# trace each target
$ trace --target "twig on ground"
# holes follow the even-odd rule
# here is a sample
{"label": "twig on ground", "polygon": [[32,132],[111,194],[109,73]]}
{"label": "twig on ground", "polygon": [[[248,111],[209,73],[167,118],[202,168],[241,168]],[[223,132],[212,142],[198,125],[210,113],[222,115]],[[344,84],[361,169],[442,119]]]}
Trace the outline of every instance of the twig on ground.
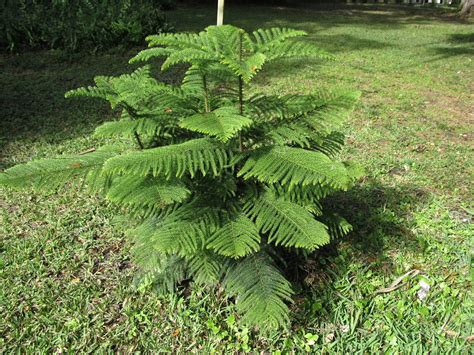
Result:
{"label": "twig on ground", "polygon": [[404,274],[392,282],[392,283],[389,287],[383,288],[380,289],[375,292],[375,294],[388,293],[393,291],[399,288],[403,285],[402,281],[407,277],[409,276],[412,278],[416,276],[421,273],[421,271],[416,269],[413,269]]}

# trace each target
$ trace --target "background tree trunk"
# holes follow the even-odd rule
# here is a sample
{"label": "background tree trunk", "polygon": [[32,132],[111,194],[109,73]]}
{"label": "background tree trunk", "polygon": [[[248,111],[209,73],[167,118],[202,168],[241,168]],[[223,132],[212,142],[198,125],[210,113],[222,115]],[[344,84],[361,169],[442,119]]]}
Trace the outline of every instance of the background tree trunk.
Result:
{"label": "background tree trunk", "polygon": [[474,5],[474,0],[462,0],[461,3],[462,9],[461,7],[460,15],[463,16],[464,16],[470,13]]}

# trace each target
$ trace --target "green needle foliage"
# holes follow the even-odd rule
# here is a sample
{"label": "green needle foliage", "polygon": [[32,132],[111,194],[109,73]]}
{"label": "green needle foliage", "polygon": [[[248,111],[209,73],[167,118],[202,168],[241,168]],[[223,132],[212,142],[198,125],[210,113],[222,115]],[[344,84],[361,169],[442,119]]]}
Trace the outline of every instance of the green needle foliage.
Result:
{"label": "green needle foliage", "polygon": [[[143,279],[164,291],[171,291],[184,280],[192,279],[197,284],[222,284],[230,297],[234,297],[243,321],[265,329],[286,325],[289,319],[289,304],[293,293],[291,285],[282,271],[282,253],[312,251],[349,232],[352,227],[342,217],[323,210],[320,200],[339,190],[347,190],[361,173],[356,165],[334,159],[344,143],[344,136],[338,130],[358,99],[358,93],[342,91],[280,96],[260,94],[249,94],[252,80],[266,62],[282,58],[332,58],[329,54],[307,42],[295,42],[294,37],[303,36],[305,32],[278,28],[256,31],[250,34],[233,26],[211,26],[201,33],[165,34],[147,37],[151,47],[139,53],[132,62],[164,57],[163,71],[176,64],[185,65],[186,71],[181,85],[164,84],[153,77],[148,66],[118,77],[97,77],[94,86],[70,91],[65,96],[90,96],[104,99],[121,112],[120,118],[96,128],[96,136],[119,139],[116,148],[108,146],[82,155],[43,160],[13,167],[0,175],[0,184],[12,187],[56,188],[76,177],[84,177],[86,184],[103,193],[106,198],[122,207],[131,219],[129,234],[133,239],[135,261],[141,267]],[[123,149],[123,139],[130,139],[136,143]]]}

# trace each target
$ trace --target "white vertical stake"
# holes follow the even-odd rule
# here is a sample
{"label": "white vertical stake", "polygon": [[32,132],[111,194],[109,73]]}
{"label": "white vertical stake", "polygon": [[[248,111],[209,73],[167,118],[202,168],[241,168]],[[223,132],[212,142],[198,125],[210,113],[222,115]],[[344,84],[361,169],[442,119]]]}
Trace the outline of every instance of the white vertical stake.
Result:
{"label": "white vertical stake", "polygon": [[224,11],[224,0],[218,0],[217,18],[217,24],[218,26],[223,25]]}

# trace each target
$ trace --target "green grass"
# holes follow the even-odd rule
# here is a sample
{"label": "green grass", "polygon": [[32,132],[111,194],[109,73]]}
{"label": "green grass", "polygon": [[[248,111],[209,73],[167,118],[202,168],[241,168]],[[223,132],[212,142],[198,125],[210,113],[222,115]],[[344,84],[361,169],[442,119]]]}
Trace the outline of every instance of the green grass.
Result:
{"label": "green grass", "polygon": [[[473,121],[474,33],[472,24],[455,22],[452,17],[429,10],[377,9],[366,7],[327,12],[301,9],[228,7],[225,21],[247,28],[285,26],[308,30],[308,39],[337,55],[337,61],[328,63],[287,62],[270,65],[256,83],[269,93],[309,92],[314,88],[338,85],[362,90],[362,99],[346,128],[349,138],[344,155],[365,165],[368,176],[354,189],[331,200],[356,227],[351,235],[327,248],[297,271],[304,281],[292,307],[294,319],[289,330],[263,335],[239,325],[233,304],[223,298],[218,289],[203,290],[160,298],[146,288],[133,288],[134,269],[129,259],[129,243],[113,225],[114,208],[74,187],[49,196],[0,190],[0,315],[0,351],[151,351],[323,351],[327,353],[469,353],[473,350],[466,338],[473,334],[471,254],[473,237],[472,144]],[[133,69],[125,63],[135,51],[76,58],[71,62],[55,51],[1,56],[0,91],[0,169],[39,157],[83,151],[102,143],[89,137],[95,126],[113,115],[104,104],[93,100],[63,100],[64,91],[90,82],[94,75],[114,75]],[[214,21],[213,7],[175,10],[170,15],[178,30],[198,30]],[[400,289],[386,294],[374,293],[411,269],[421,270],[421,274],[406,281]],[[425,301],[419,301],[416,295],[421,278],[432,286]],[[173,72],[165,78],[175,80]]]}

